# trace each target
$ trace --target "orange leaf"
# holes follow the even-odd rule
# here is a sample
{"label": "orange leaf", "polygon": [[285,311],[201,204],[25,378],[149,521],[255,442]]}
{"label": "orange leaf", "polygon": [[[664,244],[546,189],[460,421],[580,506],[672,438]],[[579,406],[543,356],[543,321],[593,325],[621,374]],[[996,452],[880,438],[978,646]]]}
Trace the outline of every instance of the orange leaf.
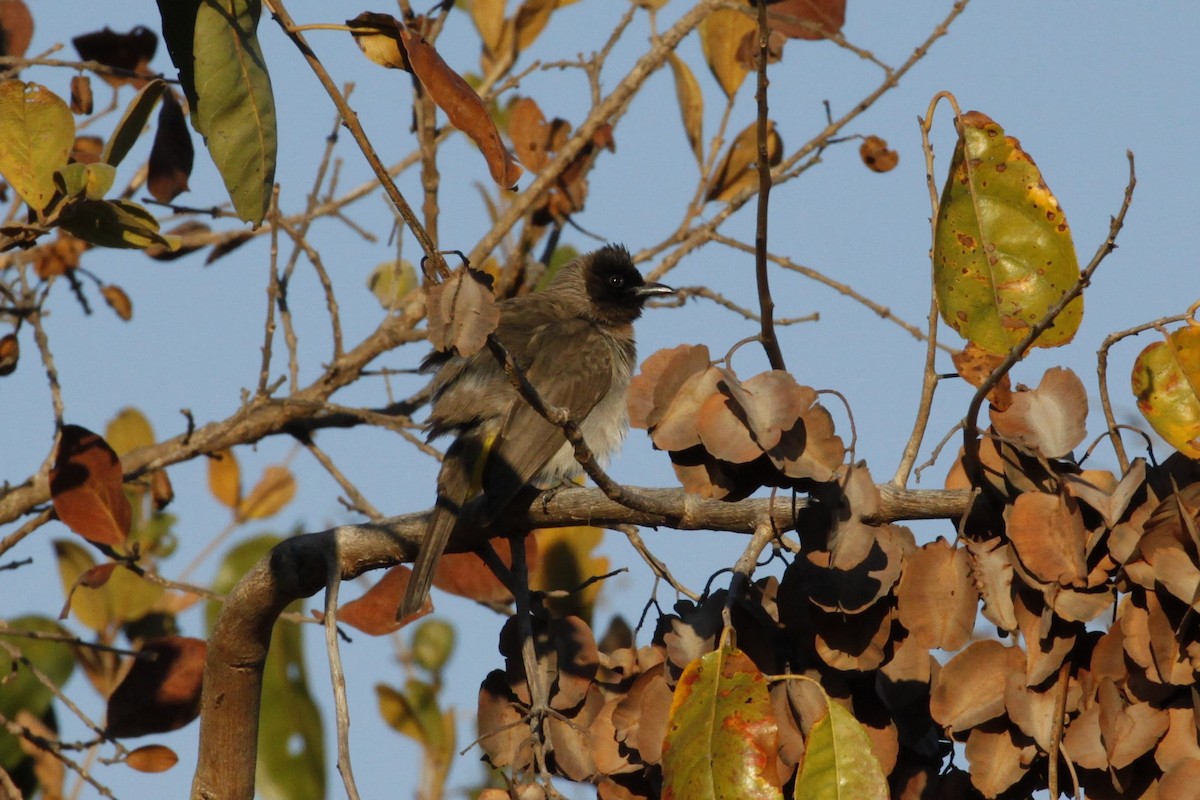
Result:
{"label": "orange leaf", "polygon": [[1017,497],[1008,520],[1008,535],[1022,563],[1039,581],[1079,587],[1085,586],[1088,572],[1085,557],[1087,531],[1075,500],[1067,496],[1037,492],[1025,492]]}
{"label": "orange leaf", "polygon": [[236,510],[236,516],[239,521],[262,519],[270,517],[277,513],[294,498],[296,491],[296,482],[291,472],[284,466],[272,465],[265,468],[260,479],[247,496],[242,499]]}
{"label": "orange leaf", "polygon": [[174,751],[168,747],[161,745],[146,745],[130,752],[126,758],[125,763],[130,767],[138,771],[146,773],[157,773],[169,770],[178,762],[178,757]]}
{"label": "orange leaf", "polygon": [[361,596],[341,606],[338,611],[338,621],[356,628],[369,635],[378,636],[393,632],[414,620],[432,612],[431,600],[427,597],[423,606],[414,614],[397,621],[396,613],[412,573],[410,568],[401,564],[390,569]]}
{"label": "orange leaf", "polygon": [[121,545],[130,531],[132,510],[122,488],[123,473],[119,458],[102,437],[80,426],[64,425],[50,479],[50,487],[54,508],[59,517],[72,531],[97,544]]}
{"label": "orange leaf", "polygon": [[[442,590],[483,603],[494,604],[504,604],[512,601],[512,595],[475,553],[445,553],[439,562],[434,577],[434,585]],[[525,537],[526,558],[531,570],[536,572],[538,559],[537,540],[533,537]],[[507,539],[500,538],[490,541],[504,565],[511,565],[511,553]]]}
{"label": "orange leaf", "polygon": [[240,469],[236,458],[231,450],[226,449],[211,453],[208,462],[208,479],[210,491],[220,503],[232,509],[236,509],[239,505],[241,497]]}

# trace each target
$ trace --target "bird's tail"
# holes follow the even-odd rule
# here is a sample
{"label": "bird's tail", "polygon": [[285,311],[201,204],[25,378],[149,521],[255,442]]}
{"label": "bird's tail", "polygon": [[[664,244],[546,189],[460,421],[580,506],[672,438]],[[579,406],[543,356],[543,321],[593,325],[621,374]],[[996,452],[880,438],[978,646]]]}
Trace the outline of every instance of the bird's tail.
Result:
{"label": "bird's tail", "polygon": [[429,594],[438,562],[456,525],[461,509],[440,495],[433,511],[417,556],[412,565],[412,571],[404,597],[397,612],[397,621],[417,612],[424,603]]}

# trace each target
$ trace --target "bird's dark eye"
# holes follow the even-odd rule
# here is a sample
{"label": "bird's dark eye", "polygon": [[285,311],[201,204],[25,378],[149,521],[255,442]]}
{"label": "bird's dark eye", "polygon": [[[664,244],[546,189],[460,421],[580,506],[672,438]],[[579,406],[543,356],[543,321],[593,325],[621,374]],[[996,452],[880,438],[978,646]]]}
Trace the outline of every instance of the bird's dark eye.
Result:
{"label": "bird's dark eye", "polygon": [[625,283],[624,277],[618,274],[613,274],[608,277],[608,282],[611,287],[621,289]]}

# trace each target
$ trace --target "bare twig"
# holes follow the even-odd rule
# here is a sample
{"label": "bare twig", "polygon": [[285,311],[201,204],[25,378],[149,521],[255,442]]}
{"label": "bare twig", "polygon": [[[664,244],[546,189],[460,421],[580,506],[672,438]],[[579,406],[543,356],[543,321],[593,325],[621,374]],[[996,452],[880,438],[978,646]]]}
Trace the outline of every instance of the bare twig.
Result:
{"label": "bare twig", "polygon": [[758,52],[756,99],[757,114],[756,131],[758,191],[757,198],[755,237],[755,271],[760,317],[760,340],[772,369],[786,371],[786,366],[773,323],[774,302],[770,291],[768,269],[768,237],[769,201],[772,179],[768,150],[769,119],[768,114],[768,88],[767,71],[770,33],[767,23],[766,0],[757,0]]}
{"label": "bare twig", "polygon": [[353,775],[349,743],[349,731],[350,719],[345,684],[345,676],[340,655],[337,627],[337,611],[341,574],[336,561],[331,558],[328,565],[324,620],[325,640],[335,704],[337,735],[337,767],[349,800],[359,800],[359,795]]}

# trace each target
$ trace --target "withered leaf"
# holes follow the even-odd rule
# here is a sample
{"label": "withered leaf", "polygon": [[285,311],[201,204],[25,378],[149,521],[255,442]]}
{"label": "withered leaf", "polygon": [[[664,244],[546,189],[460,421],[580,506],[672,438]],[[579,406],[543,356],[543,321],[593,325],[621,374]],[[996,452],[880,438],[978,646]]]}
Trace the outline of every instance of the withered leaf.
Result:
{"label": "withered leaf", "polygon": [[121,320],[126,321],[131,320],[133,311],[131,301],[125,291],[115,284],[104,284],[100,290],[105,301]]}
{"label": "withered leaf", "polygon": [[1083,626],[1077,623],[1068,623],[1054,615],[1042,595],[1031,590],[1017,591],[1015,606],[1019,629],[1025,644],[1025,680],[1027,686],[1036,686],[1055,674],[1074,649],[1079,635],[1083,630]]}
{"label": "withered leaf", "polygon": [[[1004,360],[1004,356],[990,353],[972,342],[968,342],[962,351],[952,353],[952,361],[959,376],[971,385],[977,388],[981,387]],[[1007,373],[987,395],[992,407],[998,410],[1007,409],[1011,403],[1011,381]]]}
{"label": "withered leaf", "polygon": [[[511,593],[477,554],[470,552],[444,554],[438,563],[434,578],[434,585],[444,591],[482,603],[497,605],[512,602]],[[507,538],[491,539],[491,545],[503,564],[511,566],[511,550]],[[525,537],[526,560],[532,570],[536,570],[540,559],[536,537]]]}
{"label": "withered leaf", "polygon": [[15,334],[9,333],[0,338],[0,377],[6,376],[12,374],[15,370],[19,362],[20,352],[19,340]]}
{"label": "withered leaf", "polygon": [[1085,559],[1087,532],[1077,506],[1069,496],[1039,492],[1025,492],[1017,497],[1008,516],[1008,533],[1013,546],[1023,565],[1040,581],[1078,587],[1085,587],[1088,570]]}
{"label": "withered leaf", "polygon": [[836,435],[833,420],[827,409],[818,402],[816,392],[809,387],[801,386],[798,393],[802,408],[799,419],[793,427],[782,432],[779,442],[768,450],[767,455],[776,468],[789,478],[827,482],[834,479],[845,457],[845,448],[841,437]]}
{"label": "withered leaf", "polygon": [[639,372],[631,381],[627,402],[632,427],[654,431],[670,404],[685,382],[694,375],[708,368],[710,364],[709,349],[703,345],[684,345],[669,349],[659,350],[643,361]]}
{"label": "withered leaf", "polygon": [[468,356],[482,348],[499,323],[500,311],[491,290],[490,277],[479,271],[468,267],[454,273],[444,283],[430,289],[427,304],[428,334],[430,343],[435,349],[444,351],[453,348],[461,355]]}
{"label": "withered leaf", "polygon": [[503,670],[494,670],[487,675],[480,688],[477,712],[477,723],[480,736],[479,743],[487,754],[492,765],[501,768],[511,767],[524,770],[532,761],[532,755],[528,727],[521,724],[524,719],[524,713],[509,688]]}
{"label": "withered leaf", "polygon": [[651,439],[658,448],[671,451],[683,451],[700,444],[701,440],[697,429],[698,413],[709,398],[714,396],[725,399],[716,392],[721,376],[715,367],[710,367],[701,372],[694,373],[683,382],[667,405],[660,419],[651,432]]}
{"label": "withered leaf", "polygon": [[894,606],[887,602],[879,602],[850,618],[840,612],[830,613],[815,608],[812,612],[813,627],[816,633],[814,644],[818,656],[829,666],[842,671],[867,671],[877,669],[884,661],[887,655],[886,647],[896,615]]}
{"label": "withered leaf", "polygon": [[536,101],[529,97],[520,97],[509,107],[507,130],[517,156],[523,165],[533,172],[539,172],[550,160],[552,130]]}
{"label": "withered leaf", "polygon": [[118,456],[100,436],[80,426],[64,425],[49,481],[54,508],[58,516],[72,531],[97,544],[122,545],[131,530],[132,510],[123,490],[123,471]]}
{"label": "withered leaf", "polygon": [[[1195,711],[1190,708],[1169,708],[1167,711],[1169,723],[1167,732],[1156,748],[1154,757],[1157,765],[1167,774],[1177,766],[1191,761],[1200,766],[1200,744],[1197,740]],[[1200,785],[1200,776],[1193,771],[1192,787]]]}
{"label": "withered leaf", "polygon": [[1025,659],[1019,647],[1007,647],[994,640],[975,641],[946,663],[934,681],[930,699],[930,715],[949,732],[962,732],[1001,715],[1004,711],[1004,697],[1007,675],[1012,672],[1023,672]]}
{"label": "withered leaf", "polygon": [[698,82],[688,65],[673,51],[668,53],[668,61],[674,78],[677,102],[679,106],[687,140],[698,164],[703,165],[704,157],[703,128],[703,95]]}
{"label": "withered leaf", "polygon": [[1081,380],[1069,369],[1058,367],[1047,370],[1036,389],[1013,394],[1011,407],[1004,411],[991,410],[991,421],[1001,435],[1049,458],[1065,457],[1082,442],[1086,434],[1085,426],[1088,409],[1087,394]]}
{"label": "withered leaf", "polygon": [[401,23],[390,15],[364,11],[354,18],[346,21],[346,25],[351,28],[351,34],[355,42],[370,61],[386,68],[412,71],[400,35]]}
{"label": "withered leaf", "polygon": [[953,548],[940,536],[936,541],[924,545],[906,559],[903,574],[896,592],[900,622],[908,629],[922,647],[933,649],[958,650],[966,644],[974,627],[978,594],[971,579],[969,554],[964,548]]}
{"label": "withered leaf", "polygon": [[[93,98],[90,79],[87,75],[77,75],[72,77],[70,84],[70,105],[72,112],[78,115],[87,115],[92,113],[93,107]],[[8,5],[0,3],[0,9]]]}
{"label": "withered leaf", "polygon": [[735,94],[747,75],[747,66],[738,57],[738,50],[745,36],[754,32],[756,28],[756,22],[748,13],[732,8],[717,8],[700,22],[699,29],[700,40],[704,56],[712,73],[727,96],[731,97]]}
{"label": "withered leaf", "polygon": [[[743,464],[754,460],[763,454],[763,450],[755,441],[743,418],[739,414],[742,410],[730,396],[722,391],[708,395],[695,414],[695,429],[706,451],[718,459],[736,464]],[[713,370],[721,370],[715,366]]]}
{"label": "withered leaf", "polygon": [[860,157],[865,165],[873,171],[880,173],[891,171],[898,165],[899,155],[896,151],[889,149],[885,140],[877,136],[872,135],[864,138],[859,151]]}
{"label": "withered leaf", "polygon": [[554,762],[556,769],[571,780],[579,781],[591,780],[599,774],[591,754],[591,743],[587,728],[605,705],[604,696],[595,684],[589,684],[586,698],[572,715],[550,714],[548,721],[550,738],[554,745]]}
{"label": "withered leaf", "polygon": [[1134,496],[1146,481],[1146,461],[1137,457],[1115,488],[1107,490],[1086,480],[1085,476],[1067,475],[1063,476],[1064,485],[1067,492],[1100,513],[1107,527],[1113,527],[1122,519]]}
{"label": "withered leaf", "polygon": [[382,577],[361,596],[342,605],[338,610],[338,622],[347,624],[369,635],[378,636],[390,633],[431,612],[433,607],[428,596],[422,608],[410,616],[397,620],[396,613],[411,576],[411,569],[405,565],[399,564],[386,571]]}
{"label": "withered leaf", "polygon": [[149,160],[147,187],[153,197],[163,203],[168,203],[181,193],[188,190],[188,183],[194,160],[194,150],[187,121],[174,91],[168,89],[163,95],[158,118],[158,123]]}
{"label": "withered leaf", "polygon": [[282,465],[270,465],[264,469],[262,475],[251,491],[240,499],[235,510],[235,518],[241,522],[268,518],[276,514],[292,501],[296,492],[296,481],[290,470]]}
{"label": "withered leaf", "polygon": [[1003,631],[1013,631],[1017,629],[1017,623],[1012,596],[1013,569],[1010,559],[1010,549],[999,537],[983,541],[967,539],[967,549],[971,556],[971,573],[977,589],[983,601],[983,615]]}
{"label": "withered leaf", "polygon": [[986,796],[993,799],[1019,781],[1026,773],[1037,751],[1032,745],[1020,746],[1013,740],[1012,733],[1007,728],[997,727],[985,729],[979,728],[970,731],[965,748],[965,755],[971,767],[970,772],[972,785]]}
{"label": "withered leaf", "polygon": [[140,651],[154,654],[154,658],[139,658],[108,700],[107,713],[107,730],[113,736],[124,738],[176,730],[190,723],[199,713],[200,693],[207,647],[203,640],[179,636],[169,636],[147,641]]}
{"label": "withered leaf", "polygon": [[1169,717],[1164,709],[1156,708],[1145,701],[1127,705],[1113,681],[1105,679],[1100,682],[1097,692],[1100,735],[1107,757],[1108,764],[1117,769],[1124,768],[1153,748],[1166,732],[1169,724]]}
{"label": "withered leaf", "polygon": [[163,745],[146,745],[130,752],[125,759],[126,765],[137,771],[145,773],[157,773],[169,770],[178,762],[178,756],[174,751]]}
{"label": "withered leaf", "polygon": [[611,715],[617,741],[638,752],[642,760],[648,764],[660,763],[663,741],[666,733],[673,692],[667,680],[665,663],[656,666],[639,675],[625,696],[619,700]]}

